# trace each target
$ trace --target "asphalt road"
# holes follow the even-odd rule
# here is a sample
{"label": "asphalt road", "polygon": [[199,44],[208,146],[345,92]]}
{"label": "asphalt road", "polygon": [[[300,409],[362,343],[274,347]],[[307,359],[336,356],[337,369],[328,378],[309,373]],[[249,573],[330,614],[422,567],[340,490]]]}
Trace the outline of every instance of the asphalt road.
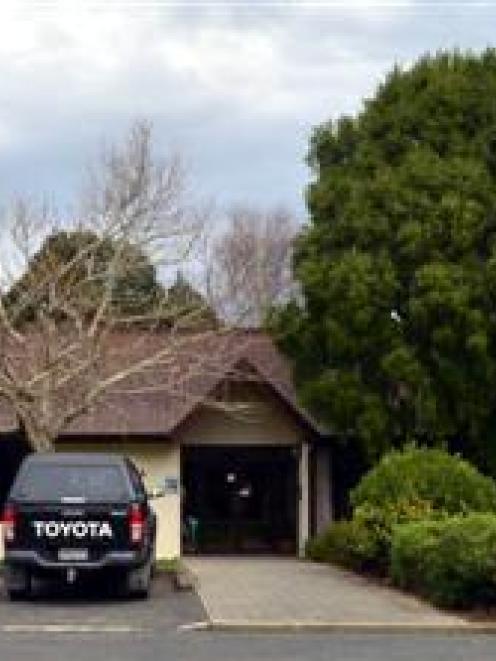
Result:
{"label": "asphalt road", "polygon": [[[84,628],[87,632],[98,634],[115,631],[139,634],[146,632],[162,632],[168,630],[174,631],[181,625],[205,620],[205,614],[200,601],[194,593],[175,591],[168,576],[161,574],[154,577],[150,598],[146,600],[135,600],[116,595],[115,586],[99,583],[70,590],[47,584],[37,586],[35,597],[29,601],[9,602],[0,580],[0,643],[5,634],[22,632],[27,633],[31,630],[43,632],[59,630],[69,633]],[[4,660],[0,646],[0,661]]]}
{"label": "asphalt road", "polygon": [[12,604],[6,600],[0,585],[0,661],[389,661],[494,661],[496,657],[496,636],[476,635],[471,636],[401,635],[308,634],[302,633],[271,634],[222,633],[188,630],[188,625],[205,620],[205,614],[196,594],[174,592],[168,578],[160,575],[154,582],[151,598],[145,601],[117,599],[101,590],[101,586],[72,595],[63,592],[41,591],[33,601]]}
{"label": "asphalt road", "polygon": [[219,634],[202,632],[188,633],[166,631],[138,635],[134,634],[86,634],[82,635],[62,634],[3,634],[0,639],[0,658],[5,661],[176,661],[397,661],[494,661],[496,654],[496,638],[483,636],[469,637],[421,637],[330,635],[259,635]]}

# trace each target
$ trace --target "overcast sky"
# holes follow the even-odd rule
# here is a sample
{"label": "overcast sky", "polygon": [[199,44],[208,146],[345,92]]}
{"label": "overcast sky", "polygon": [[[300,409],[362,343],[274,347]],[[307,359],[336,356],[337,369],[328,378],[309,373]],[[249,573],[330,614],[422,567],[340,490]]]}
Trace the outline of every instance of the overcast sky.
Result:
{"label": "overcast sky", "polygon": [[135,118],[146,117],[152,119],[160,151],[181,150],[188,162],[194,187],[223,206],[236,201],[261,205],[284,204],[304,218],[303,190],[309,176],[303,163],[312,126],[345,112],[355,112],[394,63],[408,64],[423,52],[455,47],[481,49],[496,42],[496,2],[425,0],[361,0],[298,2],[206,2],[79,0],[0,0],[0,198],[5,199],[14,193],[48,194],[65,206],[77,188],[82,170],[103,139],[110,141],[120,138]]}

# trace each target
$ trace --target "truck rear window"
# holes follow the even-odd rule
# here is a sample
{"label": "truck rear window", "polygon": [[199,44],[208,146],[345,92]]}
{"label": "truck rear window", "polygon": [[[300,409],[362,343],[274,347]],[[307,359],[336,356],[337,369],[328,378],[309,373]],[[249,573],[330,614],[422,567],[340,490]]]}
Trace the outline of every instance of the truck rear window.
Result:
{"label": "truck rear window", "polygon": [[12,496],[20,500],[33,501],[59,501],[63,499],[82,499],[95,502],[116,502],[129,497],[129,488],[124,473],[120,467],[108,465],[93,465],[36,464],[25,467],[14,486]]}

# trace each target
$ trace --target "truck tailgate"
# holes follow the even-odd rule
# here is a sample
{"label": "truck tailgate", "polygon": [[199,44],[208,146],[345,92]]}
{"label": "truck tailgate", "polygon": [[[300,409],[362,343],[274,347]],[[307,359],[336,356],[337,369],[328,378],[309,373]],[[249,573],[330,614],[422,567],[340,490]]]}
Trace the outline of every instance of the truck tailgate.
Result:
{"label": "truck tailgate", "polygon": [[87,503],[78,505],[51,504],[41,505],[17,504],[17,528],[18,532],[15,547],[19,549],[27,548],[35,551],[45,560],[51,562],[97,562],[110,551],[129,549],[127,507],[121,504],[113,506],[108,504]]}

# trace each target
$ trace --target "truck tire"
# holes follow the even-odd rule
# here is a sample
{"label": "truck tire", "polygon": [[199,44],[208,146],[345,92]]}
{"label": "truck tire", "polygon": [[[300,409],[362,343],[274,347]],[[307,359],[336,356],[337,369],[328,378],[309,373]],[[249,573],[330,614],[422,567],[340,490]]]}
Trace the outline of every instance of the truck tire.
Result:
{"label": "truck tire", "polygon": [[158,570],[157,565],[156,548],[156,544],[155,541],[152,548],[150,564],[151,562],[151,579],[153,579],[156,575]]}
{"label": "truck tire", "polygon": [[139,568],[129,571],[126,576],[126,591],[129,596],[138,599],[145,599],[149,597],[152,577],[152,560],[150,559],[146,564]]}
{"label": "truck tire", "polygon": [[31,574],[27,569],[19,567],[14,567],[7,565],[4,572],[4,577],[5,585],[8,597],[11,601],[16,601],[29,598],[31,596],[32,586]]}

